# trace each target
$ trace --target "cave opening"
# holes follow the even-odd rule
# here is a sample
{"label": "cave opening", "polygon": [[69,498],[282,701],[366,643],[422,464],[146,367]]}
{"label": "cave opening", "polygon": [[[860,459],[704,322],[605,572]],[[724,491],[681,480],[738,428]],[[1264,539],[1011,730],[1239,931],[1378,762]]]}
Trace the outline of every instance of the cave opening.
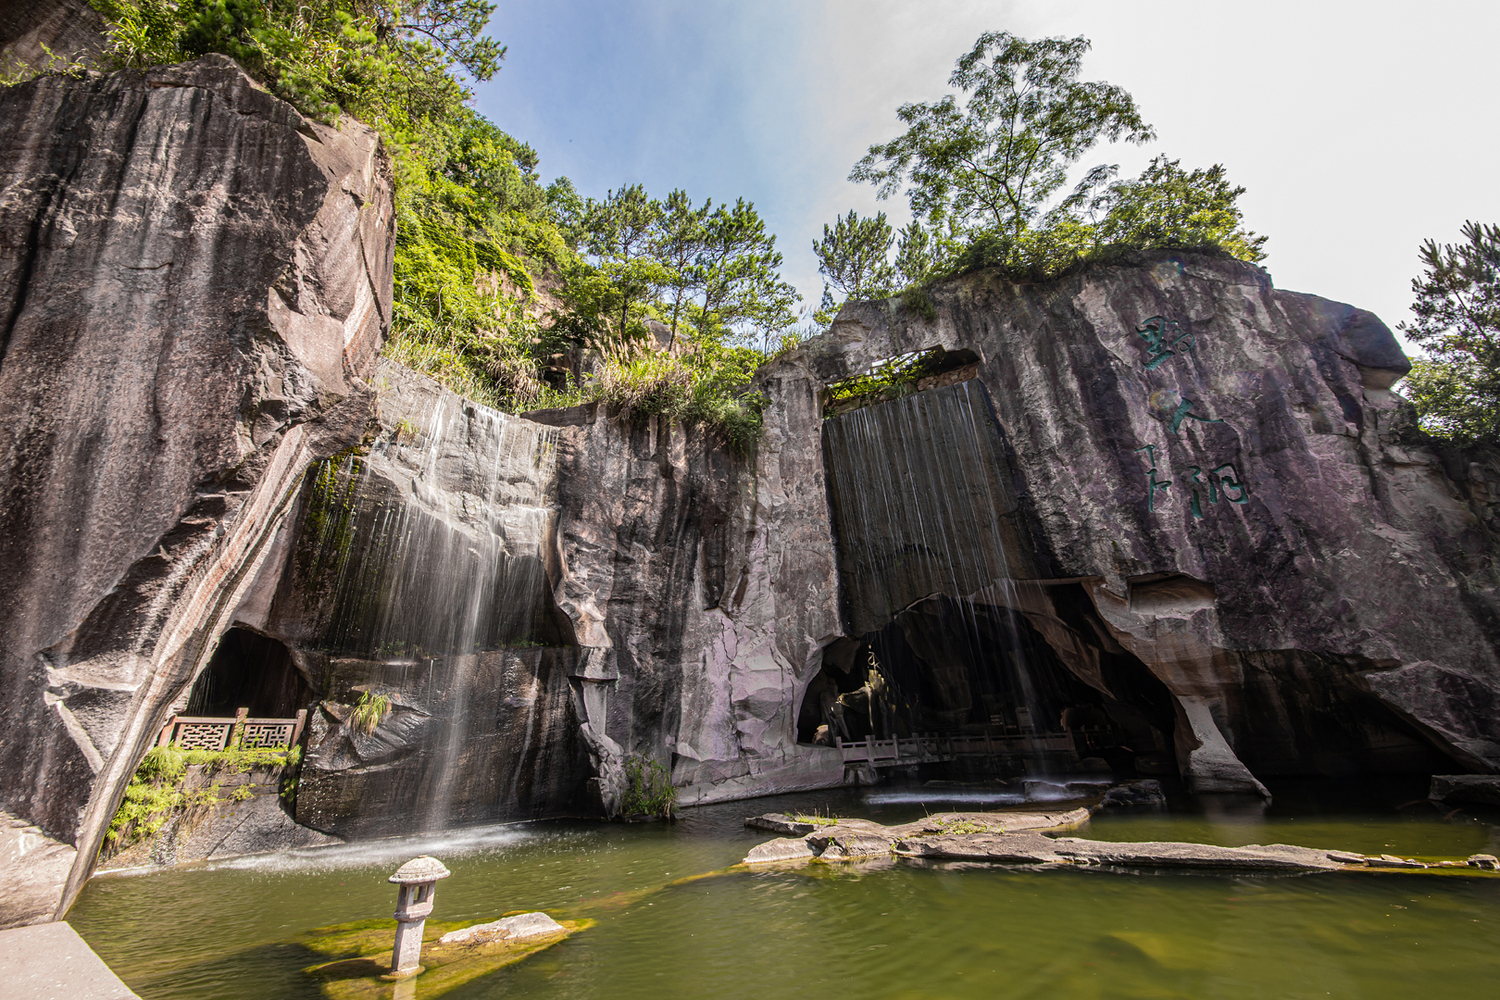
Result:
{"label": "cave opening", "polygon": [[233,716],[238,709],[246,708],[251,718],[292,718],[299,709],[308,707],[314,698],[312,688],[294,663],[290,649],[278,640],[242,627],[231,627],[222,637],[208,664],[194,682],[185,715],[206,717]]}
{"label": "cave opening", "polygon": [[[1171,738],[1175,718],[1170,694],[1142,663],[1107,642],[1090,641],[1098,634],[1083,622],[1059,622],[1086,652],[1085,664],[1067,662],[1026,615],[1003,605],[935,596],[913,604],[877,631],[837,640],[824,649],[822,667],[810,683],[798,713],[798,742],[818,745],[932,738],[926,750],[945,759],[922,767],[928,776],[1011,777],[1026,773],[1109,772],[1120,777],[1176,774]],[[1065,596],[1059,611],[1074,610]]]}

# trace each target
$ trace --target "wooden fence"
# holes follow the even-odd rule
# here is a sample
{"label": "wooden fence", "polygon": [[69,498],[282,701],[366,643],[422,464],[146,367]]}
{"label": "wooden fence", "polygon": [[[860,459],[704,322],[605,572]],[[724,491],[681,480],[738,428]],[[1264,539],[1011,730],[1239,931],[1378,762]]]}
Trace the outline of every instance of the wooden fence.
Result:
{"label": "wooden fence", "polygon": [[847,742],[842,739],[837,739],[837,747],[841,752],[844,763],[868,763],[876,766],[951,760],[960,755],[983,755],[1024,756],[1037,753],[1076,752],[1074,736],[1067,731],[993,734],[987,731],[984,735],[917,734],[911,737],[880,740],[869,737],[862,741]]}
{"label": "wooden fence", "polygon": [[173,716],[162,728],[157,744],[163,746],[174,742],[183,748],[222,751],[229,748],[237,727],[242,727],[237,746],[242,749],[261,748],[291,748],[298,743],[306,721],[306,710],[299,710],[295,718],[248,718],[248,709],[240,708],[233,718]]}

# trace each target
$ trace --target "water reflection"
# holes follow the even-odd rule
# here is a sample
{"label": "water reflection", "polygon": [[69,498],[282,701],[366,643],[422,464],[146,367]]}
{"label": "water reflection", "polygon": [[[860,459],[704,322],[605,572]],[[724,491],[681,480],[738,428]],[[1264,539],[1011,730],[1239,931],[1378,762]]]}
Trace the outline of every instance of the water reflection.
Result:
{"label": "water reflection", "polygon": [[[764,811],[817,811],[897,822],[934,810],[920,788],[829,791],[694,809],[674,826],[628,826],[562,822],[476,829],[201,866],[140,877],[106,877],[91,882],[69,919],[145,1000],[319,997],[300,969],[312,960],[294,939],[310,927],[389,915],[393,862],[431,852],[451,868],[434,920],[478,921],[523,908],[594,917],[599,925],[534,958],[448,994],[454,998],[696,998],[752,992],[826,992],[871,998],[1316,996],[1406,998],[1439,985],[1446,997],[1490,997],[1500,961],[1492,945],[1500,928],[1500,882],[1403,875],[1236,876],[1028,870],[977,865],[915,865],[902,862],[738,872],[674,885],[673,880],[730,866],[768,834],[743,828],[743,816]],[[1261,818],[1180,810],[1170,815],[1100,816],[1086,832],[1097,840],[1196,839],[1229,844],[1285,842],[1422,856],[1496,852],[1497,830],[1490,822],[1382,805],[1294,808],[1298,798],[1278,792],[1277,806]]]}

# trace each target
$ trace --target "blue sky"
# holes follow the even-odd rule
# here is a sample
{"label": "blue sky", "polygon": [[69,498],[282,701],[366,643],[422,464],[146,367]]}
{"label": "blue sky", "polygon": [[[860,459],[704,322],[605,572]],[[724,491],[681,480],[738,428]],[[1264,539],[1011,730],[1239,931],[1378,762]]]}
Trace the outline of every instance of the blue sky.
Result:
{"label": "blue sky", "polygon": [[502,72],[477,88],[479,110],[539,151],[543,176],[568,175],[586,195],[639,181],[658,197],[679,186],[697,198],[753,200],[786,255],[785,274],[814,305],[822,290],[810,244],[838,213],[884,209],[898,225],[908,217],[904,201],[877,202],[871,188],[844,179],[868,145],[897,135],[896,105],[942,96],[953,62],[984,30],[1005,29],[1027,36],[1084,34],[1094,42],[1083,76],[1125,86],[1157,129],[1158,141],[1146,147],[1099,147],[1079,168],[1107,161],[1132,174],[1159,151],[1181,159],[1185,167],[1224,163],[1231,180],[1248,188],[1241,200],[1248,226],[1269,236],[1267,266],[1279,287],[1313,292],[1371,309],[1392,325],[1406,317],[1418,243],[1427,236],[1453,241],[1463,220],[1500,221],[1500,133],[1496,130],[1494,47],[1500,36],[1500,3],[1441,0],[1423,2],[1076,0],[753,0],[558,0],[522,5],[502,1],[489,30],[510,47]]}

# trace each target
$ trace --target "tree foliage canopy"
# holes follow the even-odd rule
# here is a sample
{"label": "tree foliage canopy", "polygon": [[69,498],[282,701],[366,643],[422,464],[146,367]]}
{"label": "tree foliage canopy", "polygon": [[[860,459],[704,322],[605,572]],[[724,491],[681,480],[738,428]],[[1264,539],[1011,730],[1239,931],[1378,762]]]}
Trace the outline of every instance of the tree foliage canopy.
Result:
{"label": "tree foliage canopy", "polygon": [[1484,441],[1500,444],[1500,226],[1468,222],[1463,226],[1461,243],[1440,245],[1430,238],[1418,250],[1424,273],[1412,281],[1414,321],[1397,324],[1404,333],[1427,351],[1427,357],[1417,359],[1401,390],[1416,405],[1425,430],[1464,445]]}
{"label": "tree foliage canopy", "polygon": [[995,230],[1019,237],[1038,215],[1044,202],[1066,183],[1067,170],[1102,138],[1142,144],[1156,137],[1125,90],[1107,83],[1079,81],[1080,63],[1091,44],[1083,37],[1029,41],[1002,31],[982,34],[971,51],[959,59],[948,83],[964,95],[963,104],[953,93],[936,102],[903,104],[897,113],[908,132],[888,143],[874,145],[849,175],[851,180],[874,182],[883,198],[896,193],[905,182],[913,213],[930,224],[952,219],[961,227]]}
{"label": "tree foliage canopy", "polygon": [[[472,110],[468,82],[487,80],[499,69],[506,49],[482,33],[496,5],[485,0],[92,0],[110,23],[109,55],[116,66],[144,67],[216,52],[229,55],[266,87],[311,117],[330,122],[347,113],[378,129],[395,164],[397,232],[393,334],[386,353],[443,381],[460,394],[502,407],[523,408],[605,398],[630,408],[712,423],[735,443],[747,445],[758,429],[758,404],[743,393],[760,354],[733,344],[755,326],[779,332],[792,322],[797,295],[778,273],[783,261],[752,204],[694,206],[683,191],[657,203],[639,186],[623,186],[598,201],[581,197],[566,178],[542,185],[536,152]],[[544,382],[561,352],[589,347],[612,359],[586,384]],[[666,360],[646,358],[656,348],[643,324],[657,316],[692,326],[692,344]],[[681,400],[671,386],[688,386]]]}
{"label": "tree foliage canopy", "polygon": [[837,219],[833,227],[824,225],[822,239],[813,242],[813,250],[819,261],[819,269],[832,285],[850,298],[887,289],[894,279],[894,269],[888,259],[895,237],[883,211],[872,218],[862,218],[852,209],[846,217]]}
{"label": "tree foliage canopy", "polygon": [[[1184,171],[1179,161],[1158,155],[1137,179],[1119,180],[1117,166],[1102,164],[1087,170],[1071,192],[1063,193],[1070,170],[1102,140],[1144,143],[1156,138],[1128,93],[1118,86],[1077,79],[1090,42],[1081,37],[1029,41],[1005,32],[988,32],[958,61],[948,83],[957,91],[935,102],[902,104],[897,114],[907,131],[889,142],[873,145],[852,170],[850,180],[873,182],[881,199],[905,192],[915,217],[901,232],[894,267],[864,251],[868,243],[853,239],[855,215],[839,220],[816,247],[832,284],[850,296],[894,291],[862,276],[875,273],[914,286],[930,278],[996,265],[1022,277],[1045,278],[1081,261],[1103,258],[1122,249],[1216,247],[1251,262],[1263,259],[1265,238],[1244,229],[1237,200],[1245,189],[1229,184],[1222,165]],[[842,275],[861,275],[857,290]]]}

